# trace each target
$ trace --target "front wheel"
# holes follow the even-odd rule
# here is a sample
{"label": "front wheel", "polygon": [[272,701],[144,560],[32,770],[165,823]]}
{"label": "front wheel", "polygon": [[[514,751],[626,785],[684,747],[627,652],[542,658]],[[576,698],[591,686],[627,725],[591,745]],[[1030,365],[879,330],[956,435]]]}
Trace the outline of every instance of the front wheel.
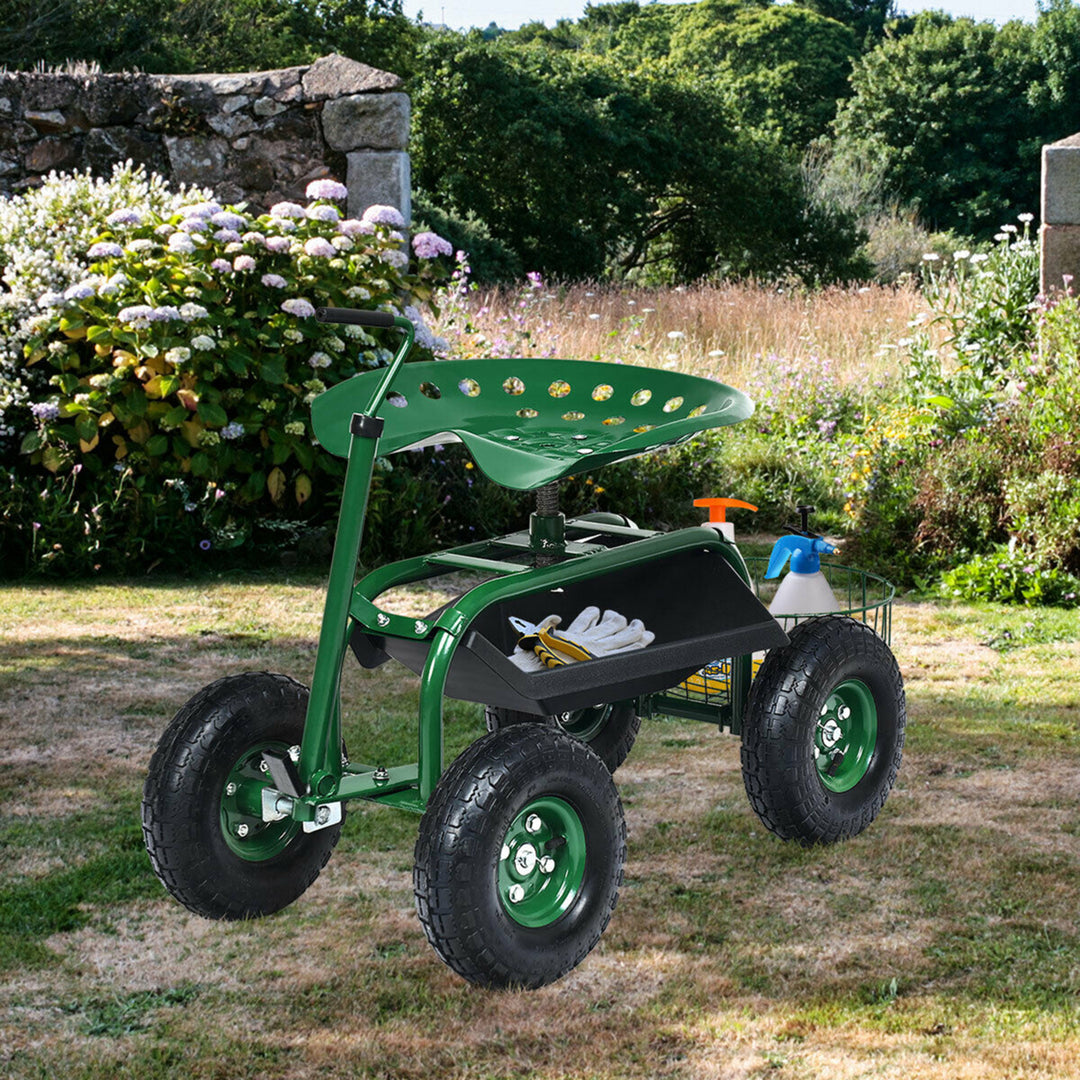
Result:
{"label": "front wheel", "polygon": [[541,723],[551,725],[584,742],[601,758],[610,772],[614,772],[625,760],[635,742],[641,722],[632,701],[598,705],[544,717],[519,711],[492,706],[485,707],[485,718],[487,729],[493,731],[524,723]]}
{"label": "front wheel", "polygon": [[245,793],[259,790],[263,776],[262,755],[268,751],[285,755],[302,740],[309,690],[285,675],[250,673],[227,677],[208,685],[181,708],[163,735],[151,762],[144,790],[142,817],[144,839],[154,870],[169,892],[189,909],[208,918],[237,919],[266,915],[289,905],[311,885],[327,861],[340,835],[341,823],[312,832],[304,832],[301,824],[288,817],[267,822]]}
{"label": "front wheel", "polygon": [[793,839],[805,845],[834,842],[856,836],[874,820],[890,793],[901,762],[906,720],[906,707],[902,676],[887,644],[866,625],[847,616],[831,615],[811,619],[791,629],[789,645],[769,652],[752,685],[743,725],[741,754],[744,783],[751,805],[764,825],[783,839]]}
{"label": "front wheel", "polygon": [[470,746],[444,773],[421,822],[415,853],[414,887],[417,909],[429,941],[446,964],[473,984],[495,988],[536,988],[552,982],[573,969],[597,943],[614,909],[626,859],[626,830],[621,804],[609,771],[588,747],[555,728],[525,723],[486,735]]}

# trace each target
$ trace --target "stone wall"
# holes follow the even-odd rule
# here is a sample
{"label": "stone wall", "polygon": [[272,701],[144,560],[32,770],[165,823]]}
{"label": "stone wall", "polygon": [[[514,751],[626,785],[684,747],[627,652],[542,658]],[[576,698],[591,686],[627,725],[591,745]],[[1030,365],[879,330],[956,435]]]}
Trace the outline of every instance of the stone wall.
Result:
{"label": "stone wall", "polygon": [[1041,238],[1041,274],[1040,291],[1044,294],[1065,288],[1064,276],[1071,275],[1076,281],[1074,292],[1080,285],[1080,133],[1045,147],[1042,155]]}
{"label": "stone wall", "polygon": [[208,186],[220,200],[265,208],[280,200],[300,200],[309,181],[327,176],[347,183],[350,215],[357,215],[374,202],[394,205],[410,220],[410,175],[407,151],[410,105],[397,76],[333,54],[306,66],[265,72],[193,75],[0,73],[0,192],[15,192],[37,184],[50,171],[86,170],[107,176],[115,163],[129,159],[166,176],[173,182]]}

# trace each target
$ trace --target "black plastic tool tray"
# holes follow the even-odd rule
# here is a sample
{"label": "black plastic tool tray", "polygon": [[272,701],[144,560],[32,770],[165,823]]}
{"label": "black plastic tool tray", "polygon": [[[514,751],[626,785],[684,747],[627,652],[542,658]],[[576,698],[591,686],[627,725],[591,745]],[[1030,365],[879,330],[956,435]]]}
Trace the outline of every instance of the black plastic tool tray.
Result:
{"label": "black plastic tool tray", "polygon": [[[547,589],[494,604],[482,612],[466,631],[451,663],[445,691],[447,697],[546,715],[632,697],[672,687],[710,661],[786,644],[787,634],[715,548],[684,551],[644,565],[617,570],[563,588]],[[639,618],[657,637],[649,647],[609,657],[575,663],[538,673],[525,673],[508,660],[518,637],[507,620],[511,614],[535,623],[552,613],[561,614],[564,628],[589,605],[617,610],[629,619]],[[390,655],[416,673],[422,674],[430,643],[358,632],[354,635],[353,648],[364,667],[375,667]]]}

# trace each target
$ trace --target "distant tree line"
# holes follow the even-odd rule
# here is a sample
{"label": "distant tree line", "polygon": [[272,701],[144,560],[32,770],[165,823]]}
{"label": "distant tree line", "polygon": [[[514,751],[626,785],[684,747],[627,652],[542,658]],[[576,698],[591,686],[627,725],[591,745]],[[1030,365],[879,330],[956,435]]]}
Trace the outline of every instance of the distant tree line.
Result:
{"label": "distant tree line", "polygon": [[567,278],[625,276],[656,283],[726,276],[795,277],[814,282],[870,276],[866,231],[884,213],[917,221],[928,230],[984,239],[1018,212],[1037,208],[1040,145],[1080,130],[1080,6],[1073,0],[1046,0],[1035,23],[992,24],[930,12],[912,18],[898,14],[892,0],[702,0],[695,4],[617,2],[587,6],[579,20],[462,33],[409,21],[397,0],[0,0],[0,62],[15,69],[81,58],[108,70],[221,71],[294,65],[334,50],[406,76],[414,107],[412,148],[417,215],[472,253],[474,269],[492,281],[534,270]]}

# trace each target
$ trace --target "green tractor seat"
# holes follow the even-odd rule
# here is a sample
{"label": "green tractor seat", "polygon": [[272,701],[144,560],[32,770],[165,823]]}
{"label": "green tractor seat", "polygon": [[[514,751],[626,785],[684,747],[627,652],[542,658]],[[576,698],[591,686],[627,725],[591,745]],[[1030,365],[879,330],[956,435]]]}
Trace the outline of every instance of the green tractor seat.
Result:
{"label": "green tractor seat", "polygon": [[[750,417],[755,406],[744,393],[713,380],[664,370],[589,361],[542,359],[476,359],[405,364],[375,414],[386,421],[378,452],[385,454],[454,441],[464,442],[478,467],[493,481],[510,489],[531,490],[562,478],[681,441],[702,430],[728,425]],[[365,410],[385,371],[376,368],[332,387],[313,400],[312,417],[316,438],[333,455],[348,456],[352,415]]]}

